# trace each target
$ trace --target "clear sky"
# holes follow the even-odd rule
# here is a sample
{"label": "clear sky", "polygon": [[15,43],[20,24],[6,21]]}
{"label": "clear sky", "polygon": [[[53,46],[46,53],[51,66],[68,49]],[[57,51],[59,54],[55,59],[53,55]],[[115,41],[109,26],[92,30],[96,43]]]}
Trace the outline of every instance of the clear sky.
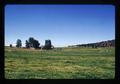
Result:
{"label": "clear sky", "polygon": [[43,5],[6,5],[5,10],[5,45],[14,44],[12,45],[16,44],[16,40],[21,38],[23,46],[25,45],[25,40],[28,40],[29,37],[33,37],[39,41],[41,45],[44,45],[46,39],[50,39],[55,47],[60,46],[65,46],[77,44],[90,43],[102,41],[115,39],[115,7],[112,5],[64,5],[45,5],[41,4]]}

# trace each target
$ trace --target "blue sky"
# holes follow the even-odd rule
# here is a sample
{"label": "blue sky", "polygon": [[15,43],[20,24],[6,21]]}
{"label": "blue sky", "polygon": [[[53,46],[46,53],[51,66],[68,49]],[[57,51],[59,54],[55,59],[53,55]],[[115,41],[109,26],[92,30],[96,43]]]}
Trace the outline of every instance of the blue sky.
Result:
{"label": "blue sky", "polygon": [[12,45],[16,44],[16,40],[19,39],[21,39],[24,47],[25,43],[25,40],[28,40],[29,37],[33,37],[39,41],[41,45],[44,45],[46,39],[50,39],[51,40],[53,45],[57,47],[64,46],[72,45],[77,44],[89,43],[102,41],[104,40],[108,40],[115,39],[115,7],[112,5],[67,5],[63,4],[65,5],[6,5],[5,8],[5,45],[14,44]]}

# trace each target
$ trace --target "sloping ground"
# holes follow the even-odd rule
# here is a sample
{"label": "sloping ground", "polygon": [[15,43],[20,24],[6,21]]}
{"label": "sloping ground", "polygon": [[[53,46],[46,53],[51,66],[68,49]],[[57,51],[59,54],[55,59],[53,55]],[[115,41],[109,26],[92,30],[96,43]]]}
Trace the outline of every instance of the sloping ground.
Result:
{"label": "sloping ground", "polygon": [[104,41],[93,43],[83,44],[73,45],[67,47],[96,47],[94,48],[99,47],[115,47],[115,40],[106,40],[108,41]]}
{"label": "sloping ground", "polygon": [[43,50],[34,50],[24,49],[10,48],[6,48],[5,51],[5,78],[10,79],[51,79],[113,79],[115,76],[115,53],[114,48],[96,48],[98,49],[90,48],[65,48],[61,50],[47,50],[49,51]]}

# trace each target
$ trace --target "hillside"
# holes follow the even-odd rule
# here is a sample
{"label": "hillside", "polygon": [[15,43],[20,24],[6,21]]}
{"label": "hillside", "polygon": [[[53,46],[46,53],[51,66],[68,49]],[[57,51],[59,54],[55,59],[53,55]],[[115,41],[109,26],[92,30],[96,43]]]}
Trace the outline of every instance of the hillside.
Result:
{"label": "hillside", "polygon": [[82,44],[72,45],[67,47],[95,47],[93,48],[102,47],[115,47],[115,40],[106,40],[108,41],[103,41],[94,43]]}

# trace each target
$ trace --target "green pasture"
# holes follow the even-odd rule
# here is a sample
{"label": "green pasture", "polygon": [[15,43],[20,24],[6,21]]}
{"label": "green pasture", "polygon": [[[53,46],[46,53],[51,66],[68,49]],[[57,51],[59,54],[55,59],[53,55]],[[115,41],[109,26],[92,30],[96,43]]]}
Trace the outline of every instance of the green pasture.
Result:
{"label": "green pasture", "polygon": [[21,48],[21,49],[5,47],[5,78],[8,79],[114,79],[115,75],[115,49],[113,48],[67,48],[48,50],[42,50],[24,49]]}

